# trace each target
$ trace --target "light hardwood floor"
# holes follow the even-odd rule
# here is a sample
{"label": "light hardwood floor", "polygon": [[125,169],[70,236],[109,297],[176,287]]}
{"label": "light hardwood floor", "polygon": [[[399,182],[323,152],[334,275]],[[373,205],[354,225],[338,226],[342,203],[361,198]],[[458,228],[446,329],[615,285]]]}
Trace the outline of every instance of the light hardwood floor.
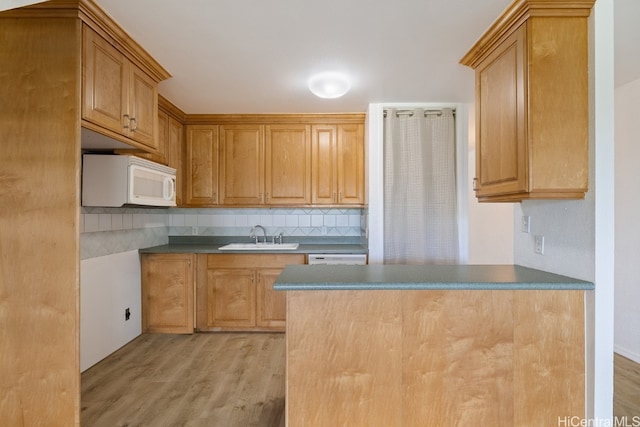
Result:
{"label": "light hardwood floor", "polygon": [[[171,426],[233,426],[284,427],[285,361],[285,334],[269,333],[200,333],[191,335],[144,334],[82,374],[82,400],[81,421],[83,427],[150,426],[158,427]],[[614,357],[615,370],[614,387],[614,415],[618,417],[640,417],[640,365],[617,354]]]}
{"label": "light hardwood floor", "polygon": [[285,366],[285,334],[269,333],[201,333],[190,335],[144,334],[81,374],[82,397],[81,422],[83,427],[147,426],[222,426],[226,427],[243,426],[277,427],[284,426]]}
{"label": "light hardwood floor", "polygon": [[[640,421],[640,364],[633,361],[618,354],[614,354],[614,415],[617,417],[627,417],[629,425],[638,425],[637,422]],[[635,424],[631,422],[635,420]]]}

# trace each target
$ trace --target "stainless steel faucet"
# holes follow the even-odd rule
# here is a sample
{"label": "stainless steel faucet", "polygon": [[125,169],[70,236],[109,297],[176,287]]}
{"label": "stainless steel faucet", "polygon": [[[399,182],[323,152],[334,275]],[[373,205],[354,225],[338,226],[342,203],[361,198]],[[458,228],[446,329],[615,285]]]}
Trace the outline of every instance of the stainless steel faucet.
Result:
{"label": "stainless steel faucet", "polygon": [[259,243],[259,241],[258,237],[256,233],[256,229],[261,229],[263,233],[263,243],[267,243],[267,236],[266,231],[264,227],[260,225],[256,225],[251,229],[250,236],[255,238],[255,244]]}

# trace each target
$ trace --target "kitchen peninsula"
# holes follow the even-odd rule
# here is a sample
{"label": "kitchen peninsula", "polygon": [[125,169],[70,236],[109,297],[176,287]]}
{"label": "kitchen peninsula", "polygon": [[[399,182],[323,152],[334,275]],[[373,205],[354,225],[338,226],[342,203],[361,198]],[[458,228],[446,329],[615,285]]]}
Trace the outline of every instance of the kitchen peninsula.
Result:
{"label": "kitchen peninsula", "polygon": [[585,415],[585,294],[595,288],[592,283],[518,266],[427,266],[421,265],[315,266],[287,266],[274,285],[275,290],[287,291],[287,425],[446,426],[457,425],[528,426],[556,425],[560,417]]}

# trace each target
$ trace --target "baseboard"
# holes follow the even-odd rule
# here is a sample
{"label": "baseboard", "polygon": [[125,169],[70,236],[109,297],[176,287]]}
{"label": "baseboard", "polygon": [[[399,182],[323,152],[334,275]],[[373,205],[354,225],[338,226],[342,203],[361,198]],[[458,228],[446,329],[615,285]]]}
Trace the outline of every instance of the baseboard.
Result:
{"label": "baseboard", "polygon": [[616,345],[614,345],[614,352],[619,354],[637,363],[640,363],[640,354],[637,353]]}

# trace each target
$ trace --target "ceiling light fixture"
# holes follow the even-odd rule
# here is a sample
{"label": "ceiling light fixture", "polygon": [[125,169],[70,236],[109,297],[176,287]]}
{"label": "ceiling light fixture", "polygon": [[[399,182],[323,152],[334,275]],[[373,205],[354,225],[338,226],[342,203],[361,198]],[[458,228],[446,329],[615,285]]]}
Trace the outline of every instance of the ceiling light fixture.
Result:
{"label": "ceiling light fixture", "polygon": [[337,98],[346,94],[350,90],[351,85],[346,75],[336,72],[324,72],[312,76],[308,81],[309,90],[315,95],[322,98]]}

